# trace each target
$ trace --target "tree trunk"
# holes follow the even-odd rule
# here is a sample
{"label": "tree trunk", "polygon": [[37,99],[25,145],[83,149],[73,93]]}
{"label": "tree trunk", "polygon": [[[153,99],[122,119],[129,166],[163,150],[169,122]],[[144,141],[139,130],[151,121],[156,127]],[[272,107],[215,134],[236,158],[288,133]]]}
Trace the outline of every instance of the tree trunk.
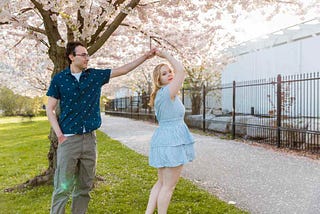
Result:
{"label": "tree trunk", "polygon": [[[10,192],[14,190],[20,190],[29,187],[33,187],[38,186],[44,184],[52,183],[54,174],[56,167],[57,159],[56,161],[57,155],[57,151],[58,141],[57,137],[52,128],[50,128],[50,130],[48,138],[50,141],[50,147],[49,151],[47,155],[48,161],[48,168],[42,173],[30,179],[25,182],[14,187],[12,187],[5,189],[6,192]],[[54,50],[50,49],[49,51],[51,60],[53,57],[54,59],[54,70],[52,74],[52,77],[56,74],[62,70],[67,66],[67,62],[65,58],[65,48],[58,48]],[[60,112],[59,103],[55,111],[57,117],[59,116]]]}
{"label": "tree trunk", "polygon": [[[49,135],[48,137],[50,141],[50,147],[49,151],[47,155],[48,161],[48,167],[46,171],[48,176],[47,175],[48,179],[47,182],[53,180],[53,176],[56,168],[57,162],[57,154],[58,140],[56,135],[53,129],[51,127],[50,130]],[[52,75],[52,77],[56,74],[58,73],[68,66],[67,62],[64,55],[65,51],[65,49],[63,48],[59,48],[56,54],[53,54],[55,57],[54,71]],[[59,102],[58,104],[55,111],[57,118],[59,117],[60,113],[60,107]]]}
{"label": "tree trunk", "polygon": [[[65,58],[65,53],[66,49],[63,47],[59,47],[56,42],[60,39],[60,35],[58,31],[56,23],[50,19],[50,13],[44,10],[41,4],[36,1],[31,1],[39,11],[43,18],[45,27],[47,34],[50,46],[48,52],[49,57],[54,64],[54,70],[52,74],[52,77],[59,72],[65,68],[68,64]],[[39,175],[15,187],[6,189],[5,191],[11,191],[15,189],[21,189],[27,187],[31,187],[50,182],[54,179],[53,178],[54,172],[56,168],[56,162],[58,141],[56,135],[51,127],[50,132],[48,137],[50,141],[50,149],[47,156],[48,158],[48,167],[46,171]],[[87,47],[89,54],[92,54],[99,50],[112,34],[119,26],[128,14],[121,11],[117,16],[112,22],[107,29],[98,39],[94,41],[91,47]],[[127,4],[126,8],[130,8],[134,9],[138,4],[141,0],[132,0]],[[59,103],[56,110],[56,116],[58,117],[60,112]],[[120,4],[125,1],[119,1],[114,4]],[[96,177],[97,180],[103,180],[103,178]]]}
{"label": "tree trunk", "polygon": [[196,115],[200,114],[201,104],[201,95],[200,91],[196,90],[192,90],[191,95],[192,111],[192,115]]}

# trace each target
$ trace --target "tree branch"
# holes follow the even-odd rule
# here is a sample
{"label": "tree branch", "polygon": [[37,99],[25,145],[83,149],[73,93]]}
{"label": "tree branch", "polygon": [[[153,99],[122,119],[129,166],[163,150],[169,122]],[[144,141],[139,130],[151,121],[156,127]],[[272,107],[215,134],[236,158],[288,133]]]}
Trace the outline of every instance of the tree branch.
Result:
{"label": "tree branch", "polygon": [[[97,38],[96,42],[88,49],[89,54],[91,55],[98,51],[101,46],[105,43],[112,34],[119,26],[126,17],[129,14],[123,13],[125,12],[120,12],[113,21],[108,27],[105,31],[101,36],[102,37]],[[140,1],[141,0],[131,0],[131,2],[124,8],[126,9],[130,9],[128,8],[134,9]],[[118,2],[121,0],[117,1]]]}
{"label": "tree branch", "polygon": [[33,10],[33,8],[23,8],[20,10],[23,14],[24,13],[28,11]]}
{"label": "tree branch", "polygon": [[67,24],[67,41],[73,41],[74,39],[74,35],[72,30]]}
{"label": "tree branch", "polygon": [[[100,34],[105,28],[108,23],[108,20],[106,20],[100,24],[94,34],[91,35],[90,41],[88,41],[87,45],[89,46],[93,45],[96,39],[97,39]],[[101,6],[102,11],[100,15],[98,16],[103,16],[103,12],[104,13],[107,11],[102,7]],[[112,1],[110,0],[108,1],[106,1],[110,4],[112,4]],[[108,15],[112,15],[115,13],[113,12],[114,13],[110,14]],[[115,7],[116,8],[114,4],[113,7]]]}
{"label": "tree branch", "polygon": [[8,49],[8,51],[6,52],[8,52],[13,49],[17,47],[25,38],[26,37],[22,37],[12,48]]}
{"label": "tree branch", "polygon": [[29,25],[27,28],[28,30],[43,34],[44,35],[46,35],[46,31],[43,29],[37,27],[31,26]]}
{"label": "tree branch", "polygon": [[154,4],[160,3],[162,1],[153,1],[155,2],[151,2],[143,4],[138,4],[138,6],[143,7]]}
{"label": "tree branch", "polygon": [[101,23],[101,26],[100,24],[96,31],[91,37],[89,43],[88,41],[88,46],[91,46],[98,37],[100,33],[104,30],[106,25],[107,25],[108,21],[103,21],[105,22]]}
{"label": "tree branch", "polygon": [[182,53],[178,50],[178,49],[177,47],[167,40],[161,37],[155,36],[150,36],[150,40],[151,38],[152,40],[157,42],[158,44],[162,45],[162,43],[158,40],[161,40],[168,44],[170,46],[176,51],[180,54]]}
{"label": "tree branch", "polygon": [[115,8],[117,10],[119,6],[125,2],[125,0],[116,0],[113,5]]}
{"label": "tree branch", "polygon": [[84,26],[84,19],[81,14],[80,9],[84,9],[84,6],[81,6],[79,10],[77,12],[77,20],[79,21],[80,25],[78,31],[79,29],[80,34],[82,34]]}
{"label": "tree branch", "polygon": [[278,0],[276,1],[277,3],[288,4],[299,5],[299,3],[290,1],[284,1]]}
{"label": "tree branch", "polygon": [[44,21],[44,25],[46,34],[47,37],[51,48],[57,46],[56,42],[60,40],[61,38],[61,37],[58,30],[57,22],[52,20],[50,16],[53,14],[51,11],[47,11],[43,9],[43,5],[37,1],[35,0],[30,0],[34,5],[41,15]]}
{"label": "tree branch", "polygon": [[[149,36],[147,32],[144,31],[139,29],[135,26],[130,25],[125,23],[119,24],[122,26],[130,27],[136,30],[146,36],[150,38],[150,40],[155,41],[157,44],[162,45],[162,43],[158,40],[160,40],[164,41],[176,51],[179,53],[180,53],[177,47],[172,44],[172,43],[165,39],[161,37],[157,36]],[[150,49],[151,47],[151,42],[150,44]]]}
{"label": "tree branch", "polygon": [[48,87],[47,82],[46,82],[42,80],[40,79],[42,78],[35,77],[34,78],[39,85],[39,86],[32,84],[31,83],[32,87],[33,87],[38,90],[43,91],[43,92],[48,90]]}

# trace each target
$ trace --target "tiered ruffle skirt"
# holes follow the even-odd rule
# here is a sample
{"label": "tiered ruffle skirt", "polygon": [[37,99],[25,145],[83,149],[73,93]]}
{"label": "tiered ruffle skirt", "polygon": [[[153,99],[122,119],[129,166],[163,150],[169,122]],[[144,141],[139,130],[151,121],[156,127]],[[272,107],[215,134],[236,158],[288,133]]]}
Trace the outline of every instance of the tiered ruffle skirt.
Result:
{"label": "tiered ruffle skirt", "polygon": [[186,163],[194,160],[195,156],[194,145],[194,139],[183,120],[177,121],[164,121],[160,122],[158,127],[152,137],[150,146],[149,155],[149,162],[150,166],[157,168],[166,167],[175,167]]}

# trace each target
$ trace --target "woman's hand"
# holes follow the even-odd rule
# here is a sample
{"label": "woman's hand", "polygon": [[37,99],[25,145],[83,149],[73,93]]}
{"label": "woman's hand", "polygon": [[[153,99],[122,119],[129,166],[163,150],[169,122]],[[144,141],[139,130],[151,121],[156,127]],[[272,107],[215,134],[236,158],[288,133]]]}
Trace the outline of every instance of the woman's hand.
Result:
{"label": "woman's hand", "polygon": [[163,50],[159,50],[157,48],[155,54],[160,57],[163,58],[168,58],[166,57],[170,54]]}

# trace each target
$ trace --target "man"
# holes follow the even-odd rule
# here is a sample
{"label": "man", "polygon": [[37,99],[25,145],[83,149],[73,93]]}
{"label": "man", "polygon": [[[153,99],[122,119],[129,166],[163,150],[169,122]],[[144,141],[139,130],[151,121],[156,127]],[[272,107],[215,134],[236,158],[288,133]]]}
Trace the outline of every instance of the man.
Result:
{"label": "man", "polygon": [[[54,178],[54,190],[52,198],[51,213],[56,214],[64,213],[66,204],[72,192],[72,214],[81,214],[86,212],[90,198],[89,192],[92,188],[95,175],[97,151],[96,150],[96,139],[95,130],[99,128],[101,124],[99,101],[100,101],[101,88],[104,84],[108,83],[110,78],[124,75],[131,71],[148,59],[154,56],[156,50],[151,50],[137,59],[127,64],[115,69],[97,69],[87,68],[89,57],[87,50],[81,42],[69,42],[66,48],[66,56],[70,66],[53,77],[47,93],[48,98],[47,113],[48,119],[58,138],[57,159],[57,166]],[[55,109],[59,100],[61,112],[58,120],[57,117],[56,118]]]}

